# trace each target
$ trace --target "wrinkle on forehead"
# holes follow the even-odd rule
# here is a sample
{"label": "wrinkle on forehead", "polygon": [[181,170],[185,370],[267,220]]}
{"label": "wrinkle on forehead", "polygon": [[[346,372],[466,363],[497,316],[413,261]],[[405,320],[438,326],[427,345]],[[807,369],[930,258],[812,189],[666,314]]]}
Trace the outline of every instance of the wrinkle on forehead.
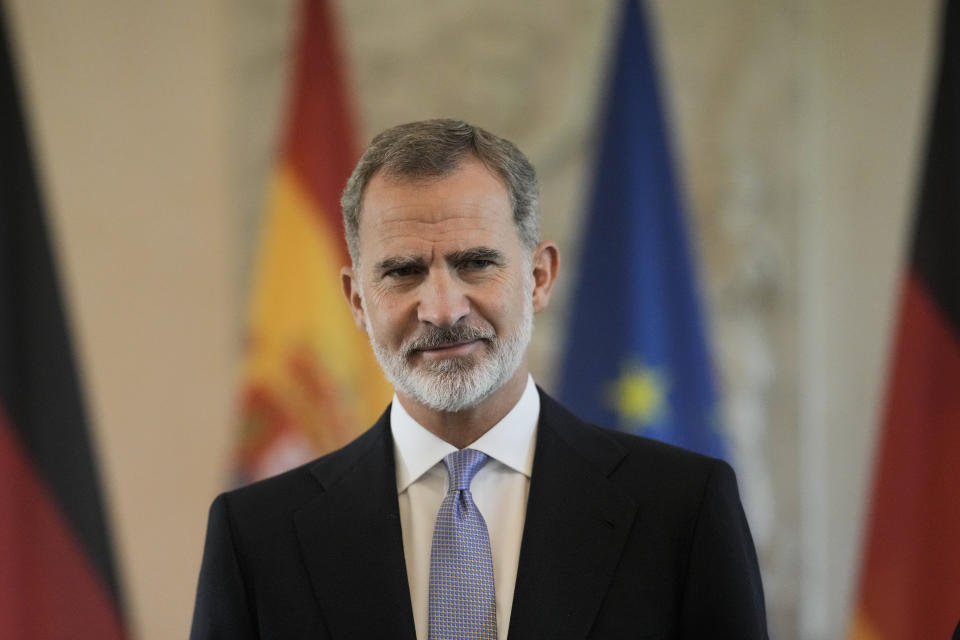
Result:
{"label": "wrinkle on forehead", "polygon": [[389,176],[375,175],[367,189],[359,221],[361,244],[376,252],[409,253],[411,249],[418,253],[438,251],[445,254],[450,248],[461,249],[475,244],[498,245],[512,244],[514,237],[519,244],[519,237],[513,218],[513,209],[507,189],[500,180],[478,161],[467,161],[456,171],[439,179],[408,181],[399,181]]}
{"label": "wrinkle on forehead", "polygon": [[504,234],[515,232],[511,212],[501,207],[492,207],[470,203],[448,201],[439,206],[426,206],[422,204],[398,205],[371,211],[366,223],[361,222],[361,236],[365,235],[372,244],[379,246],[401,240],[414,240],[427,243],[463,243],[474,244],[477,238],[505,240]]}
{"label": "wrinkle on forehead", "polygon": [[461,207],[456,211],[423,211],[418,207],[397,207],[388,212],[384,212],[382,217],[376,221],[376,238],[383,241],[393,237],[413,234],[421,237],[434,236],[445,238],[449,236],[458,236],[468,233],[490,233],[496,228],[498,216],[492,215],[487,211],[480,208]]}
{"label": "wrinkle on forehead", "polygon": [[511,216],[512,208],[505,193],[487,192],[470,195],[476,197],[464,197],[461,193],[454,197],[418,198],[406,198],[401,195],[392,199],[387,203],[373,202],[364,207],[363,213],[369,219],[380,219],[381,223],[397,220],[416,219],[426,222],[442,222],[446,220],[455,220],[459,218]]}

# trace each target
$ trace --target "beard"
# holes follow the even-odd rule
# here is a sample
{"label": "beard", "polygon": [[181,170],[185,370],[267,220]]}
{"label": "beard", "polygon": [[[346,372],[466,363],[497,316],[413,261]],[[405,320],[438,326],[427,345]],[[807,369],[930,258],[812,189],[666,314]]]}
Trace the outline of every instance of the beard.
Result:
{"label": "beard", "polygon": [[[432,327],[422,334],[406,341],[397,349],[392,349],[378,341],[368,320],[366,330],[375,356],[386,376],[396,390],[437,411],[456,412],[475,407],[503,386],[517,371],[531,339],[533,326],[532,277],[529,286],[525,286],[525,301],[521,323],[508,335],[497,335],[492,327],[453,326],[448,328]],[[421,362],[417,367],[410,363],[417,351],[473,340],[480,340],[487,346],[484,353]]]}

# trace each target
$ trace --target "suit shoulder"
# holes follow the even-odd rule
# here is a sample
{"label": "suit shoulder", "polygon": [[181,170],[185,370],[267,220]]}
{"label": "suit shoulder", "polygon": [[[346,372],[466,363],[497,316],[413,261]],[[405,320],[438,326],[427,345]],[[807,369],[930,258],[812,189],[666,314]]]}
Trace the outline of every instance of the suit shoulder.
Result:
{"label": "suit shoulder", "polygon": [[636,457],[638,461],[650,466],[658,471],[663,472],[706,474],[714,473],[718,467],[730,470],[729,465],[724,461],[673,445],[641,436],[590,425],[597,429],[601,429],[607,436],[612,438],[624,447],[631,457]]}
{"label": "suit shoulder", "polygon": [[541,416],[572,448],[586,458],[601,461],[602,466],[613,465],[617,468],[624,466],[642,468],[652,473],[671,475],[709,475],[716,465],[729,468],[723,461],[675,446],[648,438],[611,429],[584,421],[541,390]]}
{"label": "suit shoulder", "polygon": [[220,496],[228,509],[242,521],[247,516],[262,518],[269,514],[293,513],[308,501],[337,482],[342,476],[360,461],[389,430],[381,421],[343,447],[293,469],[226,492]]}
{"label": "suit shoulder", "polygon": [[288,471],[235,488],[223,493],[221,498],[230,511],[261,513],[279,510],[283,511],[286,505],[300,504],[305,497],[316,493],[320,486],[318,481],[310,472],[310,467],[318,461],[314,460]]}
{"label": "suit shoulder", "polygon": [[719,479],[724,488],[736,487],[733,471],[724,461],[648,438],[613,430],[583,421],[546,394],[541,393],[542,417],[578,455],[640,502],[671,500],[687,509],[695,509],[704,495],[710,483]]}

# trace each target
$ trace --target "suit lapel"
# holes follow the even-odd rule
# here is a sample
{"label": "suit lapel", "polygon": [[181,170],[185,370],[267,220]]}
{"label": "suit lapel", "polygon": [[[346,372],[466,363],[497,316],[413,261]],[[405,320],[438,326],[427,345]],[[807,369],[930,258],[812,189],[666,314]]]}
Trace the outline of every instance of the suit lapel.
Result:
{"label": "suit lapel", "polygon": [[402,542],[388,410],[372,429],[339,454],[349,454],[321,461],[313,470],[323,486],[324,492],[295,515],[295,524],[305,563],[325,621],[332,638],[385,637],[414,640],[415,634]]}
{"label": "suit lapel", "polygon": [[509,637],[562,639],[586,637],[600,608],[637,511],[636,503],[607,477],[626,454],[620,445],[583,424],[541,392],[541,412],[509,632]]}

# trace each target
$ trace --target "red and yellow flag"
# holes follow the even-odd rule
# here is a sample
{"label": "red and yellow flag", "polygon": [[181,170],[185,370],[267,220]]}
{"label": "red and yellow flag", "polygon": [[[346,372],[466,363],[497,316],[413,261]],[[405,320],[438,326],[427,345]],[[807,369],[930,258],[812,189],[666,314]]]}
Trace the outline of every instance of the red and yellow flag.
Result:
{"label": "red and yellow flag", "polygon": [[374,359],[365,335],[356,328],[340,287],[339,268],[348,263],[339,198],[356,158],[352,141],[352,123],[346,106],[342,68],[337,53],[335,31],[325,0],[304,0],[301,9],[301,25],[282,147],[271,178],[267,210],[255,270],[243,374],[241,439],[238,464],[241,481],[253,480],[275,474],[345,444],[373,423],[388,401],[391,391]]}
{"label": "red and yellow flag", "polygon": [[948,638],[960,618],[960,252],[960,3],[946,1],[941,63],[909,268],[903,283],[895,351],[880,442],[855,614],[850,636],[856,640],[894,640]]}

